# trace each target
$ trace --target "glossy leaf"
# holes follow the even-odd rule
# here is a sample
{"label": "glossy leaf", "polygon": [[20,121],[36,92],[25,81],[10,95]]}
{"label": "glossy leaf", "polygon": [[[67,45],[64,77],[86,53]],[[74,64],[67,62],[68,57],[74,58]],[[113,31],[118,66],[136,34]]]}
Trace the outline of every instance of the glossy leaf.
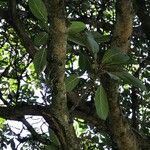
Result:
{"label": "glossy leaf", "polygon": [[114,74],[113,74],[109,72],[106,73],[112,78],[110,79],[116,80],[120,80],[120,78]]}
{"label": "glossy leaf", "polygon": [[47,55],[46,54],[46,50],[45,49],[42,49],[38,50],[38,51],[35,55],[33,62],[34,64],[35,70],[38,76],[45,68],[47,63],[46,57]]}
{"label": "glossy leaf", "polygon": [[68,40],[72,42],[82,46],[86,46],[86,41],[85,43],[86,39],[84,35],[83,37],[83,35],[79,33],[75,34],[72,33],[68,34]]}
{"label": "glossy leaf", "polygon": [[77,44],[81,46],[83,46],[92,51],[95,56],[99,50],[99,46],[97,42],[95,40],[92,34],[93,33],[87,32],[83,32],[85,33],[79,33],[73,34],[75,33],[69,33],[68,36],[68,40]]}
{"label": "glossy leaf", "polygon": [[95,54],[97,54],[99,50],[99,46],[97,42],[95,40],[92,34],[88,32],[86,33],[87,39],[87,45],[90,50],[93,50],[91,51]]}
{"label": "glossy leaf", "polygon": [[109,107],[108,106],[107,95],[103,87],[102,86],[101,84],[96,91],[95,96],[95,105],[97,114],[101,119],[106,120],[107,116],[108,118]]}
{"label": "glossy leaf", "polygon": [[90,32],[93,36],[96,42],[100,44],[101,43],[108,42],[110,40],[110,36],[108,35],[103,35],[96,31],[90,31]]}
{"label": "glossy leaf", "polygon": [[83,22],[77,21],[72,21],[70,27],[68,28],[68,32],[71,33],[78,33],[82,31],[86,28],[86,26]]}
{"label": "glossy leaf", "polygon": [[79,76],[75,75],[70,75],[66,80],[65,82],[66,86],[66,91],[69,92],[73,90],[77,85],[78,84],[80,79],[79,80]]}
{"label": "glossy leaf", "polygon": [[107,53],[105,53],[103,58],[102,61],[103,64],[126,64],[129,60],[130,59],[128,55],[122,51],[118,49],[111,49],[107,51],[105,52]]}
{"label": "glossy leaf", "polygon": [[36,35],[34,39],[34,43],[38,46],[40,46],[46,44],[48,40],[48,34],[45,32],[40,32],[40,33]]}
{"label": "glossy leaf", "polygon": [[41,0],[29,0],[29,7],[34,16],[38,19],[44,22],[47,22],[48,16],[47,18],[48,15],[47,10],[43,1]]}
{"label": "glossy leaf", "polygon": [[139,79],[134,77],[134,76],[130,74],[126,71],[121,71],[123,72],[116,72],[112,73],[114,74],[118,77],[123,80],[124,83],[130,84],[141,89],[142,90],[146,91],[146,87]]}

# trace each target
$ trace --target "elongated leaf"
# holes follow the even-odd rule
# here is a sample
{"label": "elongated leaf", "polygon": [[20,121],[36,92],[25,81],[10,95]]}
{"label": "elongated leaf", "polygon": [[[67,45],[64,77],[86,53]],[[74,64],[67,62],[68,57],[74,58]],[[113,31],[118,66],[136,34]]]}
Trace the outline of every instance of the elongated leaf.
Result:
{"label": "elongated leaf", "polygon": [[79,78],[77,75],[70,75],[69,78],[67,78],[65,82],[66,86],[66,91],[69,92],[73,90],[77,85],[78,84],[80,79]]}
{"label": "elongated leaf", "polygon": [[89,31],[93,36],[96,42],[100,44],[101,43],[108,42],[110,40],[110,36],[108,35],[103,35],[96,31]]}
{"label": "elongated leaf", "polygon": [[112,73],[114,74],[119,77],[119,78],[123,80],[124,83],[130,84],[141,89],[142,90],[146,91],[146,87],[140,80],[136,78],[132,75],[130,74],[126,71],[121,71],[123,72],[116,72]]}
{"label": "elongated leaf", "polygon": [[40,28],[44,29],[44,31],[47,31],[45,32],[49,33],[49,27],[47,22],[44,22],[40,20],[38,20],[38,25],[39,23]]}
{"label": "elongated leaf", "polygon": [[29,7],[34,16],[38,19],[44,22],[47,22],[48,16],[47,18],[48,15],[47,10],[43,1],[41,0],[29,0]]}
{"label": "elongated leaf", "polygon": [[85,36],[84,36],[79,33],[76,34],[70,33],[68,35],[68,40],[82,46],[86,46],[86,41],[85,43],[86,39]]}
{"label": "elongated leaf", "polygon": [[46,44],[48,39],[48,34],[45,32],[40,32],[40,33],[36,35],[34,39],[34,43],[38,46],[40,46]]}
{"label": "elongated leaf", "polygon": [[99,46],[97,42],[95,40],[92,34],[92,33],[87,32],[86,34],[87,36],[87,45],[89,49],[91,49],[94,54],[97,54],[99,50]]}
{"label": "elongated leaf", "polygon": [[72,21],[70,27],[68,28],[68,32],[71,33],[78,33],[82,31],[86,28],[86,26],[83,22],[77,21]]}
{"label": "elongated leaf", "polygon": [[111,49],[109,50],[105,53],[103,58],[102,61],[103,64],[126,64],[129,60],[130,59],[128,55],[122,51],[118,49]]}
{"label": "elongated leaf", "polygon": [[46,56],[46,50],[44,49],[40,49],[35,55],[33,62],[34,64],[35,70],[38,75],[45,69],[47,62],[46,58],[47,54]]}
{"label": "elongated leaf", "polygon": [[88,49],[91,50],[95,57],[96,57],[97,54],[99,50],[99,46],[97,42],[95,40],[92,34],[93,33],[87,32],[83,32],[85,33],[79,33],[73,34],[75,33],[69,33],[68,36],[68,40],[82,46],[84,46]]}
{"label": "elongated leaf", "polygon": [[109,72],[106,73],[112,78],[110,79],[116,80],[120,80],[120,78],[116,75]]}
{"label": "elongated leaf", "polygon": [[106,120],[106,119],[108,115],[109,110],[107,98],[107,95],[103,87],[102,86],[101,84],[96,91],[95,96],[95,105],[97,114],[101,119]]}

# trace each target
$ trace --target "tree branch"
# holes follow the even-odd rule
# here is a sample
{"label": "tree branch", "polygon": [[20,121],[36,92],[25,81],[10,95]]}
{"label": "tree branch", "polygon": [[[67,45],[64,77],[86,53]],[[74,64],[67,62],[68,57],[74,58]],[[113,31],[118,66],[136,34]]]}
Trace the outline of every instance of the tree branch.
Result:
{"label": "tree branch", "polygon": [[[108,76],[103,75],[101,80],[103,85],[104,86],[107,93],[107,96],[109,104],[109,121],[110,125],[109,127],[111,132],[114,137],[116,143],[119,150],[140,150],[139,141],[138,141],[136,136],[133,132],[129,124],[123,115],[119,104],[118,85],[119,84],[115,82],[117,81],[114,81]],[[130,44],[130,38],[132,33],[133,19],[133,7],[132,0],[125,1],[123,0],[117,0],[116,5],[116,22],[114,30],[111,44],[111,48],[112,50],[117,48],[118,49],[122,50],[122,52],[128,52]]]}
{"label": "tree branch", "polygon": [[43,112],[47,113],[47,114],[51,113],[50,111],[50,107],[48,106],[32,105],[27,104],[29,103],[22,102],[20,103],[18,103],[14,106],[2,107],[1,105],[0,110],[0,117],[11,120],[16,120],[20,121],[20,119],[21,119],[26,115],[41,116],[42,116]]}
{"label": "tree branch", "polygon": [[[0,117],[10,120],[13,120],[22,121],[25,115],[39,116],[43,116],[45,119],[49,124],[52,129],[57,128],[55,127],[56,125],[55,116],[53,116],[53,112],[51,110],[50,106],[31,105],[27,103],[23,102],[19,103],[17,103],[16,106],[0,107]],[[103,121],[97,117],[96,113],[92,111],[92,112],[88,110],[90,110],[90,106],[86,103],[82,103],[78,105],[72,113],[72,117],[75,117],[80,118],[85,120],[88,124],[96,127],[98,131],[103,131],[107,133],[109,132],[107,127],[104,121]],[[70,108],[74,105],[73,103],[77,97],[80,98],[74,94],[74,97],[68,97],[69,108]],[[142,147],[146,147],[149,146],[149,141],[148,139],[146,140],[143,138],[143,140],[141,136],[139,141],[143,141],[144,142],[140,142]],[[27,140],[29,139],[22,139],[22,141]],[[29,131],[31,131],[30,129]],[[59,131],[58,129],[57,131]]]}
{"label": "tree branch", "polygon": [[125,52],[128,52],[129,48],[130,42],[132,32],[133,12],[132,0],[125,1],[121,0],[117,0],[116,5],[116,10],[117,14],[116,15],[116,21],[113,33],[113,36],[111,44],[111,48],[117,48]]}
{"label": "tree branch", "polygon": [[27,127],[28,131],[30,131],[31,134],[33,139],[42,143],[46,145],[55,144],[51,142],[50,139],[44,137],[36,132],[35,130],[29,123],[25,118],[21,118],[23,119],[21,120],[23,124]]}
{"label": "tree branch", "polygon": [[23,22],[22,24],[18,18],[20,17],[17,15],[16,4],[16,0],[9,0],[9,7],[7,12],[9,16],[7,16],[3,15],[8,23],[12,26],[17,33],[21,40],[24,46],[29,54],[31,58],[33,58],[36,52],[36,49],[30,37],[29,38],[29,34],[27,30],[25,30],[25,28],[23,24]]}
{"label": "tree branch", "polygon": [[[52,106],[51,106],[56,118],[55,119],[55,129],[58,128],[55,132],[61,144],[61,146],[63,150],[67,150],[71,149],[73,150],[80,149],[80,143],[77,138],[75,134],[75,132],[72,123],[69,122],[70,119],[69,112],[67,105],[67,101],[65,85],[64,79],[65,77],[65,71],[66,57],[67,37],[66,17],[65,14],[65,4],[64,0],[50,0],[48,4],[49,4],[49,17],[51,24],[50,39],[48,46],[48,57],[47,55],[48,66],[50,69],[53,65],[53,68],[49,77],[49,82],[50,86],[51,84],[53,85],[52,98]],[[58,136],[58,132],[59,130],[59,134]]]}

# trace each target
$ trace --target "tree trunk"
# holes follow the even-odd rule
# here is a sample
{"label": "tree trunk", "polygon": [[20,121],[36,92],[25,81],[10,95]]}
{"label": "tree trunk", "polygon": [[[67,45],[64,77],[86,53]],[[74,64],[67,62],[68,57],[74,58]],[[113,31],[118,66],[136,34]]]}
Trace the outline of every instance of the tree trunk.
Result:
{"label": "tree trunk", "polygon": [[108,76],[104,76],[106,77],[103,77],[103,86],[104,86],[107,93],[109,104],[109,111],[110,109],[109,116],[109,126],[110,130],[112,133],[114,140],[114,142],[117,144],[117,148],[120,150],[140,150],[140,148],[138,140],[135,135],[131,128],[131,127],[127,121],[124,117],[121,110],[119,103],[118,86],[115,81],[112,81]]}
{"label": "tree trunk", "polygon": [[[80,145],[75,134],[72,123],[70,123],[70,118],[67,106],[67,101],[65,85],[64,79],[65,75],[65,64],[66,56],[67,36],[67,31],[65,17],[65,11],[64,1],[62,0],[49,0],[51,1],[47,1],[49,14],[50,24],[50,36],[49,45],[47,53],[47,58],[49,70],[49,85],[52,85],[53,90],[52,91],[52,103],[51,107],[53,114],[53,119],[50,119],[52,117],[47,115],[47,120],[49,119],[48,118],[52,121],[49,123],[50,127],[54,127],[53,129],[58,137],[59,140],[61,144],[61,148],[64,150],[75,150],[80,149]],[[50,124],[53,123],[53,125]]]}
{"label": "tree trunk", "polygon": [[[140,150],[140,147],[137,139],[128,122],[124,118],[119,104],[118,85],[115,81],[113,81],[107,76],[103,76],[102,78],[103,86],[104,86],[107,93],[110,111],[109,114],[109,119],[110,129],[114,138],[114,142],[117,144],[117,148],[120,150]],[[124,52],[128,52],[128,51],[130,44],[130,38],[132,33],[133,19],[133,13],[132,0],[125,1],[123,0],[118,0],[116,3],[116,13],[117,11],[116,18],[116,22],[113,34],[111,45],[112,50],[117,48],[118,49],[122,50]]]}

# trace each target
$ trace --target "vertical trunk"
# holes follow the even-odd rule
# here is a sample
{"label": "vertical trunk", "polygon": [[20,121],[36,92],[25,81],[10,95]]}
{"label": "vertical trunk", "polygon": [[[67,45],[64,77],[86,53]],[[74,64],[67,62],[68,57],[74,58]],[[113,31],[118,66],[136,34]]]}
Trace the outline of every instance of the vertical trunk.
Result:
{"label": "vertical trunk", "polygon": [[103,77],[103,84],[107,92],[108,99],[109,103],[109,107],[110,111],[109,116],[109,123],[110,131],[111,131],[114,138],[114,142],[117,144],[117,148],[120,150],[140,150],[140,146],[139,145],[138,140],[135,135],[131,128],[131,127],[127,121],[124,117],[122,113],[121,109],[119,105],[119,96],[117,90],[118,92],[118,84],[113,81],[110,80],[108,76],[104,76],[106,77]]}
{"label": "vertical trunk", "polygon": [[[113,81],[108,77],[104,76],[106,77],[102,77],[103,85],[105,88],[107,92],[110,110],[109,119],[110,125],[110,129],[114,137],[114,141],[115,141],[119,150],[140,150],[140,148],[137,140],[130,126],[123,116],[119,105],[118,92],[118,84]],[[111,45],[112,50],[115,48],[119,49],[125,52],[128,52],[129,47],[130,43],[130,38],[132,33],[133,11],[132,4],[132,0],[126,0],[128,1],[122,0],[118,0],[116,3],[116,13],[117,11],[116,18],[116,22],[113,34]]]}
{"label": "vertical trunk", "polygon": [[46,2],[48,4],[50,23],[50,40],[48,50],[48,58],[47,56],[48,63],[48,67],[50,67],[50,73],[49,81],[52,86],[53,90],[52,91],[52,102],[53,120],[52,120],[54,128],[53,128],[61,144],[61,148],[64,150],[75,150],[80,149],[80,146],[74,131],[72,123],[69,123],[69,114],[67,106],[67,102],[65,86],[64,80],[65,74],[65,64],[66,54],[67,36],[67,32],[65,18],[65,11],[64,1],[62,0],[51,0]]}

